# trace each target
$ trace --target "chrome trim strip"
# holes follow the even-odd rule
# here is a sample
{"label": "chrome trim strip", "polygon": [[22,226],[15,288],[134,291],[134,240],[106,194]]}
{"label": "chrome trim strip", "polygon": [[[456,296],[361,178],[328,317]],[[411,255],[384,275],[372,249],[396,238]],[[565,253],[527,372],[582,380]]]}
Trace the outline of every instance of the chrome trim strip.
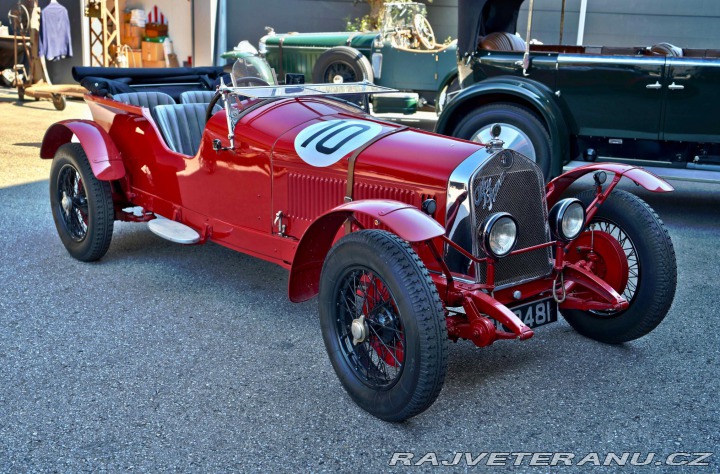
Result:
{"label": "chrome trim strip", "polygon": [[[490,152],[485,148],[481,148],[469,156],[459,164],[451,174],[448,181],[445,224],[447,237],[470,253],[474,253],[474,244],[475,238],[474,234],[462,236],[463,232],[471,232],[473,219],[471,207],[472,196],[468,195],[472,177],[481,166],[494,156],[495,152]],[[467,273],[467,269],[459,268],[461,262],[454,262],[450,255],[454,253],[456,258],[465,259],[456,251],[446,244],[443,250],[446,262],[451,271],[462,274]],[[467,240],[469,236],[470,240],[469,247]],[[451,213],[455,214],[451,221]]]}
{"label": "chrome trim strip", "polygon": [[625,64],[646,66],[650,65],[655,66],[665,66],[665,57],[658,57],[658,58],[643,56],[634,56],[630,55],[622,56],[611,56],[607,55],[603,56],[571,55],[559,54],[557,60],[558,63],[583,63],[596,64],[600,63],[607,64]]}
{"label": "chrome trim strip", "polygon": [[[447,234],[453,241],[452,236],[457,227],[459,219],[452,223],[453,227],[448,227],[452,224],[447,221],[450,209],[455,202],[461,197],[463,193],[467,193],[469,189],[471,177],[481,165],[491,158],[493,153],[484,148],[478,150],[466,158],[452,173],[448,181],[447,191],[446,212],[446,224]],[[463,216],[470,216],[470,202],[467,198],[462,205],[464,211]],[[461,215],[459,210],[458,215]]]}
{"label": "chrome trim strip", "polygon": [[[321,51],[325,51],[331,48],[330,47],[324,46],[317,46],[287,45],[283,45],[281,49],[309,49]],[[372,48],[363,48],[353,47],[361,52],[366,52],[370,53]],[[279,49],[279,45],[266,45],[267,50],[275,49]],[[336,46],[345,46],[343,43]]]}

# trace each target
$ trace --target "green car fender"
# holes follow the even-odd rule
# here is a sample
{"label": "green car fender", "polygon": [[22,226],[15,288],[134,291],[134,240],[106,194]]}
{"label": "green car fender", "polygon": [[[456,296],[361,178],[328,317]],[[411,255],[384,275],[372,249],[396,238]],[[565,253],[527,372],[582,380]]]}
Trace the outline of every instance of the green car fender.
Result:
{"label": "green car fender", "polygon": [[438,89],[438,92],[442,91],[442,89],[450,84],[454,79],[458,77],[458,69],[459,68],[455,67],[448,71],[442,79],[440,83],[440,85]]}
{"label": "green car fender", "polygon": [[434,132],[451,136],[456,126],[463,117],[478,107],[493,103],[508,102],[524,106],[534,112],[544,121],[551,139],[551,153],[552,159],[550,171],[553,177],[561,174],[563,164],[571,160],[570,154],[568,126],[562,110],[558,104],[554,93],[547,86],[527,78],[506,76],[500,76],[487,79],[461,90],[447,105],[439,117]]}

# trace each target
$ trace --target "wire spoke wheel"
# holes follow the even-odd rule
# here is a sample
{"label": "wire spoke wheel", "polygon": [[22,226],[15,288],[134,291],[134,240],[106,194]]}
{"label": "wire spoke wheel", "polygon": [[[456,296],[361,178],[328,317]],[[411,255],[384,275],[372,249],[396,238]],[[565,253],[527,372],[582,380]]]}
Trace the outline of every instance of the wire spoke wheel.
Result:
{"label": "wire spoke wheel", "polygon": [[[397,304],[383,280],[371,270],[364,268],[350,270],[340,281],[335,304],[337,311],[337,329],[343,354],[349,366],[353,368],[357,377],[364,383],[373,388],[385,388],[393,385],[403,371],[405,340],[404,331]],[[352,329],[353,323],[364,324],[360,340],[354,337]],[[361,317],[364,322],[358,323]]]}
{"label": "wire spoke wheel", "polygon": [[67,164],[61,168],[58,178],[58,194],[57,198],[60,208],[59,213],[70,237],[77,242],[84,240],[87,234],[88,227],[87,223],[88,215],[88,211],[87,198],[79,171],[73,165]]}
{"label": "wire spoke wheel", "polygon": [[114,207],[110,182],[98,180],[81,145],[77,143],[68,143],[59,147],[53,159],[50,176],[50,200],[53,217],[59,237],[67,250],[72,256],[81,261],[96,261],[107,252],[111,241],[114,223]]}
{"label": "wire spoke wheel", "polygon": [[[587,229],[576,241],[568,254],[569,261],[587,260],[595,274],[622,295],[630,303],[626,309],[619,311],[603,311],[561,310],[562,315],[574,329],[584,336],[606,343],[616,344],[634,340],[651,332],[666,316],[674,298],[677,276],[675,252],[669,234],[662,221],[647,203],[631,193],[615,189],[598,209]],[[595,190],[587,190],[576,196],[588,207],[595,198]],[[581,297],[591,298],[592,294],[580,292]]]}
{"label": "wire spoke wheel", "polygon": [[425,411],[436,399],[443,385],[447,367],[447,331],[443,308],[434,283],[422,261],[409,244],[390,232],[378,230],[361,230],[344,236],[330,249],[321,272],[319,291],[319,311],[324,343],[332,366],[346,391],[356,404],[374,416],[387,421],[401,421]]}

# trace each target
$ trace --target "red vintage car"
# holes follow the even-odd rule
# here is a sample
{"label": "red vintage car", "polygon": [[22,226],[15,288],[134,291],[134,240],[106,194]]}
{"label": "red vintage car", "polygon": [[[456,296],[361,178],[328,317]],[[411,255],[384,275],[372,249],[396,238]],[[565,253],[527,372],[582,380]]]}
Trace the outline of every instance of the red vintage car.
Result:
{"label": "red vintage car", "polygon": [[[51,159],[50,198],[53,216],[61,241],[73,257],[82,261],[100,260],[111,244],[114,220],[145,223],[160,236],[184,244],[217,243],[289,269],[288,297],[297,303],[317,296],[326,351],[341,382],[356,404],[382,420],[401,421],[429,408],[443,387],[448,361],[448,340],[468,339],[481,348],[501,339],[525,341],[533,337],[535,327],[556,321],[559,313],[582,335],[609,344],[623,343],[648,334],[664,319],[674,298],[677,268],[672,242],[661,220],[645,201],[615,187],[623,177],[655,193],[674,189],[663,180],[635,166],[597,163],[577,168],[545,184],[541,170],[532,161],[494,141],[486,145],[450,138],[375,119],[342,99],[345,94],[381,93],[383,88],[367,84],[273,86],[260,69],[241,76],[236,68],[233,84],[203,91],[210,81],[188,81],[189,71],[162,70],[163,82],[146,70],[120,81],[112,70],[77,71],[92,92],[85,98],[94,120],[68,120],[51,125],[42,141],[41,158]],[[590,173],[595,182],[575,197],[563,197],[569,185]]]}

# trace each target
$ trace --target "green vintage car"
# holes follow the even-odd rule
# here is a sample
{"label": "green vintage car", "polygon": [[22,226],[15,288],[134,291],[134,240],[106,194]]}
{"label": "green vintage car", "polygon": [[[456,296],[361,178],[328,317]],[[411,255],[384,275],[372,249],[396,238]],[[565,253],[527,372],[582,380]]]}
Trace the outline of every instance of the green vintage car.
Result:
{"label": "green vintage car", "polygon": [[720,181],[720,122],[716,119],[720,104],[720,49],[685,49],[665,43],[635,47],[616,47],[531,44],[516,35],[518,12],[523,0],[459,0],[459,73],[462,89],[451,98],[440,117],[435,130],[439,133],[487,143],[493,124],[501,124],[504,145],[536,160],[548,177],[556,176],[573,160],[593,161],[600,156],[603,160],[642,165],[667,178],[709,181]]}
{"label": "green vintage car", "polygon": [[376,112],[414,113],[418,105],[425,103],[433,105],[441,101],[447,91],[457,88],[457,69],[456,42],[438,44],[426,15],[425,4],[411,2],[386,3],[380,31],[371,32],[301,33],[276,34],[272,31],[260,39],[259,50],[282,81],[287,73],[303,74],[306,83],[354,82],[366,79],[379,85],[410,93],[404,93],[374,97],[372,101]]}

